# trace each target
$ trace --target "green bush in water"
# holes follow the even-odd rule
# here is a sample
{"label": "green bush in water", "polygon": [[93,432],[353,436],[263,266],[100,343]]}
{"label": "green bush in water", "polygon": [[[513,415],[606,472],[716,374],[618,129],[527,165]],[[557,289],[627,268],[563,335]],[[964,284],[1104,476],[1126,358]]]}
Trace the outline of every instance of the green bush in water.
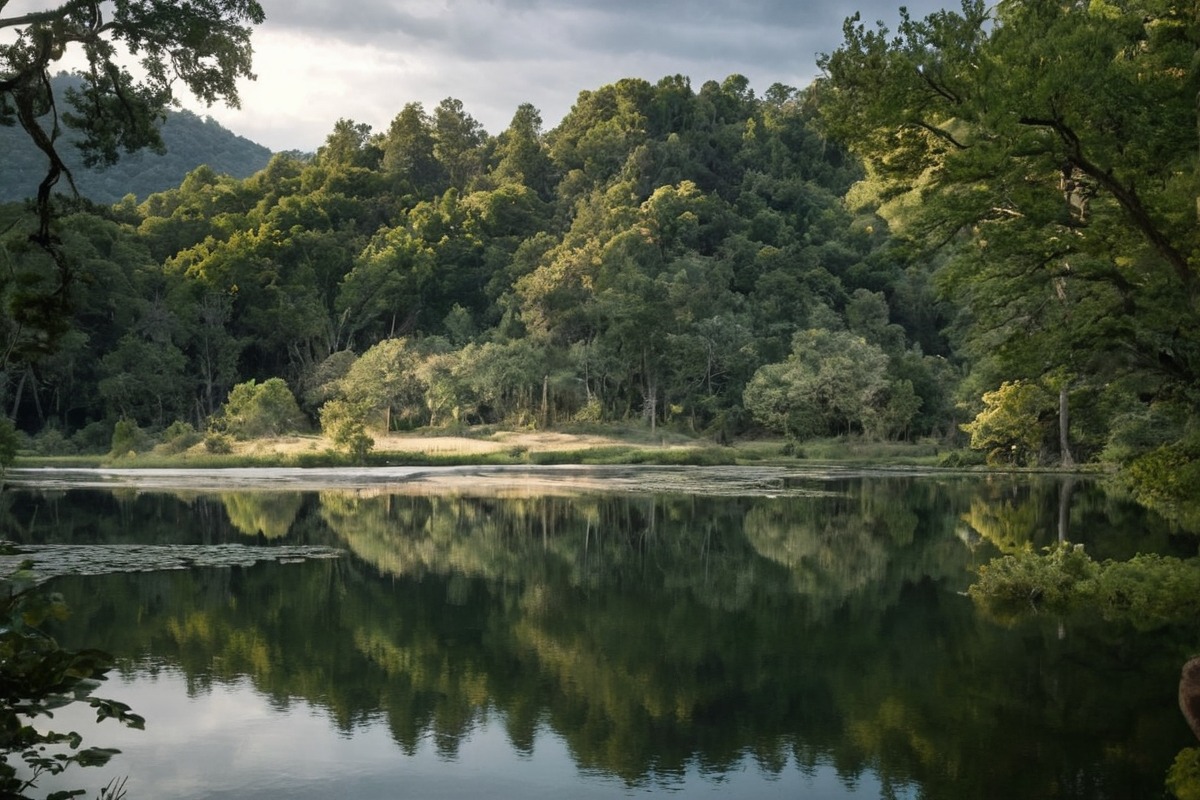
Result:
{"label": "green bush in water", "polygon": [[989,610],[1002,614],[1025,607],[1064,612],[1084,607],[1099,612],[1108,621],[1124,621],[1146,630],[1200,616],[1200,558],[1181,559],[1153,554],[1140,554],[1129,560],[1096,562],[1087,555],[1082,545],[1061,544],[1036,553],[1031,550],[995,559],[980,569],[978,579],[968,590],[972,599]]}

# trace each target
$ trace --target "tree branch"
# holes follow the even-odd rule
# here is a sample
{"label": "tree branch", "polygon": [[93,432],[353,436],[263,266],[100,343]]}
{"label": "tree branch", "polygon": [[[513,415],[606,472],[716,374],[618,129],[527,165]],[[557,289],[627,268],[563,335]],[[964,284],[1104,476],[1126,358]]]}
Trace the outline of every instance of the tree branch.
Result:
{"label": "tree branch", "polygon": [[1135,226],[1153,247],[1171,266],[1177,277],[1190,294],[1194,295],[1197,288],[1197,278],[1190,267],[1186,256],[1176,248],[1167,236],[1157,225],[1137,194],[1135,187],[1123,185],[1113,174],[1111,170],[1104,170],[1084,156],[1082,144],[1077,134],[1059,119],[1055,118],[1021,117],[1018,122],[1024,125],[1045,127],[1054,131],[1066,146],[1068,163],[1090,177],[1114,198],[1125,211]]}
{"label": "tree branch", "polygon": [[956,148],[962,150],[967,150],[969,146],[956,140],[950,133],[938,127],[922,121],[918,120],[907,123],[910,125],[927,131],[950,144]]}
{"label": "tree branch", "polygon": [[937,94],[955,105],[961,105],[961,98],[951,91],[940,84],[935,82],[929,74],[927,68],[919,67],[917,70],[924,82]]}

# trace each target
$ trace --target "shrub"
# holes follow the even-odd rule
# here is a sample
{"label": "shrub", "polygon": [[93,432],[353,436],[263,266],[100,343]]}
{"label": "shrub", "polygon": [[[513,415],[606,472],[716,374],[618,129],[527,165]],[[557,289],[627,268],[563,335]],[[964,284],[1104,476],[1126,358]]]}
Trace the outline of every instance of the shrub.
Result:
{"label": "shrub", "polygon": [[218,432],[211,432],[204,437],[204,444],[206,451],[212,454],[223,455],[232,453],[233,449],[233,441],[231,437],[225,434]]}
{"label": "shrub", "polygon": [[234,386],[215,421],[218,428],[238,438],[253,438],[265,436],[277,436],[304,428],[304,418],[291,391],[281,378],[272,378],[260,384],[252,380]]}
{"label": "shrub", "polygon": [[366,409],[362,405],[339,399],[329,400],[321,409],[320,414],[322,430],[335,446],[344,449],[360,462],[364,461],[367,455],[374,446],[374,440],[366,433],[365,426]]}
{"label": "shrub", "polygon": [[1173,764],[1167,773],[1166,786],[1178,800],[1200,800],[1200,748],[1187,748],[1178,753]]}
{"label": "shrub", "polygon": [[1200,436],[1194,434],[1183,441],[1161,447],[1136,459],[1129,465],[1125,477],[1137,500],[1191,531],[1200,532],[1200,500],[1197,496],[1196,487],[1200,486]]}
{"label": "shrub", "polygon": [[111,442],[110,453],[113,457],[121,458],[132,453],[142,452],[150,449],[152,445],[150,437],[138,427],[136,422],[126,419],[121,419],[114,426]]}
{"label": "shrub", "polygon": [[943,456],[939,462],[939,466],[950,468],[956,468],[976,466],[983,466],[986,462],[985,454],[980,451],[969,450],[961,451],[956,450],[950,452]]}
{"label": "shrub", "polygon": [[163,430],[160,443],[156,450],[166,454],[175,454],[183,452],[200,442],[204,438],[188,422],[176,421]]}
{"label": "shrub", "polygon": [[1029,550],[995,559],[980,568],[978,580],[968,590],[974,600],[1004,604],[1019,603],[1037,604],[1059,609],[1067,607],[1075,598],[1075,589],[1080,582],[1094,576],[1096,564],[1085,554],[1082,545],[1064,545],[1045,549],[1045,556]]}
{"label": "shrub", "polygon": [[1084,608],[1099,612],[1107,621],[1121,621],[1145,629],[1200,617],[1200,558],[1184,560],[1152,554],[1140,554],[1125,562],[1106,561],[1098,564],[1084,552],[1083,546],[1063,543],[1039,554],[1030,550],[996,559],[979,569],[979,579],[968,590],[972,599],[994,612],[1004,612],[1019,608],[1043,607],[1053,611],[1066,612]]}
{"label": "shrub", "polygon": [[78,452],[85,453],[103,453],[110,450],[113,431],[113,426],[111,422],[97,421],[91,423],[77,431],[71,438]]}
{"label": "shrub", "polygon": [[41,455],[71,455],[76,453],[77,449],[73,441],[69,439],[56,427],[47,427],[34,436],[31,444],[34,451]]}

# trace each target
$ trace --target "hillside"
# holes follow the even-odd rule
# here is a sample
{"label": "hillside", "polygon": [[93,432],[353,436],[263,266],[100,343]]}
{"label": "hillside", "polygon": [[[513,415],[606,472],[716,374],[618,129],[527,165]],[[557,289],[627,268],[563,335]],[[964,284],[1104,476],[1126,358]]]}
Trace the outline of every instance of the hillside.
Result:
{"label": "hillside", "polygon": [[[188,172],[201,165],[209,165],[216,173],[245,178],[266,166],[271,156],[270,150],[228,130],[211,118],[203,118],[187,110],[170,112],[162,130],[167,151],[163,156],[147,151],[124,155],[115,166],[105,169],[86,169],[82,165],[78,150],[70,143],[62,147],[61,152],[72,172],[81,194],[98,203],[111,204],[132,192],[140,201],[153,193],[178,186]],[[45,159],[19,127],[0,127],[0,151],[6,154],[0,162],[0,203],[33,197],[44,174]],[[54,83],[65,85],[68,78],[59,76]],[[72,132],[67,130],[63,137],[71,142]]]}
{"label": "hillside", "polygon": [[[1148,178],[1195,174],[1186,163],[1146,172],[1137,194],[1092,186],[1068,196],[1052,139],[1030,164],[1024,130],[1011,131],[1013,152],[947,148],[945,139],[909,141],[862,110],[870,60],[804,90],[775,84],[759,98],[740,74],[694,86],[688,77],[629,78],[584,92],[558,127],[545,131],[537,108],[520,105],[507,128],[494,137],[452,97],[428,110],[416,101],[403,105],[385,131],[342,118],[312,157],[281,153],[248,178],[225,176],[206,163],[138,204],[62,211],[60,265],[31,248],[31,221],[16,214],[0,237],[0,256],[14,266],[0,293],[12,315],[0,314],[2,407],[39,452],[143,452],[156,445],[226,452],[261,435],[317,430],[360,461],[380,438],[402,431],[482,425],[539,430],[612,425],[706,436],[721,444],[764,434],[788,438],[790,453],[828,436],[959,446],[969,434],[973,460],[1023,467],[1101,461],[1131,465],[1162,485],[1175,519],[1200,477],[1195,430],[1200,282],[1177,262],[1195,252],[1193,189]],[[1153,190],[1167,228],[1123,207]],[[1177,119],[1194,119],[1192,99],[1179,95]],[[946,162],[933,184],[928,164]],[[979,126],[995,122],[983,106]]]}

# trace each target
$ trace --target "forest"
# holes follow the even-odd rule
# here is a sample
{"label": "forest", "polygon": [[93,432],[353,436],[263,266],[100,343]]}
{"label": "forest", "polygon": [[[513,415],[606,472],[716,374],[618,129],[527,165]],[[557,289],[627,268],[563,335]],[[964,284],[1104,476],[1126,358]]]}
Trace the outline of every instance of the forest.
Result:
{"label": "forest", "polygon": [[774,84],[759,95],[740,74],[695,85],[689,77],[629,78],[582,92],[564,120],[549,130],[532,104],[518,106],[507,129],[490,135],[457,99],[403,105],[385,131],[342,118],[314,154],[280,153],[256,174],[237,179],[198,165],[173,189],[104,205],[61,195],[52,224],[57,248],[47,250],[37,203],[0,207],[0,403],[35,453],[116,452],[315,429],[360,457],[371,448],[373,431],[489,424],[543,428],[618,423],[682,431],[723,443],[754,436],[932,440],[957,449],[950,462],[1026,466],[1101,463],[1123,467],[1139,498],[1193,527],[1200,522],[1189,488],[1200,484],[1198,280],[1200,185],[1195,97],[1200,89],[1200,32],[1193,9],[1157,0],[1084,6],[1013,2],[992,8],[971,1],[919,21],[904,15],[896,32],[848,19],[842,46],[819,59],[820,76],[806,88]]}

